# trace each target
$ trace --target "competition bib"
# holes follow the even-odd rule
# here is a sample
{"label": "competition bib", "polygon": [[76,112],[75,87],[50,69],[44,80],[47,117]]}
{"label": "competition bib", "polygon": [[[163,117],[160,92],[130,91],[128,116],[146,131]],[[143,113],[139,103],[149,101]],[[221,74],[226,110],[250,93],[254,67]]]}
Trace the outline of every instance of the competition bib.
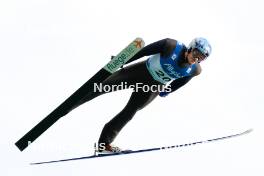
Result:
{"label": "competition bib", "polygon": [[181,78],[187,76],[191,75],[191,73],[195,66],[195,64],[191,65],[192,66],[181,68],[178,64],[178,60],[181,58],[180,53],[183,48],[183,46],[180,42],[180,44],[177,43],[177,45],[174,50],[172,54],[168,57],[162,57],[158,54],[152,56],[147,60],[146,65],[147,63],[147,68],[150,73],[155,80],[164,84],[165,84],[173,80]]}

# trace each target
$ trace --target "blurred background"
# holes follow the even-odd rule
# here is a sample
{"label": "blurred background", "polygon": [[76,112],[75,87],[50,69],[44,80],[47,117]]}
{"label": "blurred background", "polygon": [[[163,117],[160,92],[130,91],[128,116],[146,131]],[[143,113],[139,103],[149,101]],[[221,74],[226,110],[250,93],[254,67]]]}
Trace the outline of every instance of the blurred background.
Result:
{"label": "blurred background", "polygon": [[[99,0],[95,1],[74,0],[23,0],[0,1],[0,98],[1,111],[0,118],[1,174],[6,175],[85,175],[89,174],[100,175],[183,175],[255,175],[263,175],[261,164],[264,156],[263,147],[263,103],[264,93],[262,65],[263,67],[262,51],[264,39],[262,32],[264,29],[260,19],[263,15],[261,2],[256,0],[226,1],[193,0],[179,1],[172,0],[154,1]],[[203,70],[202,74],[174,93],[165,98],[158,98],[143,110],[137,113],[133,120],[125,127],[114,143],[122,148],[135,149],[173,145],[224,136],[244,131],[250,128],[254,129],[252,133],[233,139],[178,149],[123,156],[37,166],[29,166],[30,162],[85,156],[93,154],[93,143],[97,141],[102,127],[124,107],[130,96],[132,90],[125,90],[103,95],[84,105],[62,118],[22,153],[13,144],[47,115],[107,63],[112,55],[116,54],[136,37],[142,37],[147,45],[163,38],[172,38],[187,44],[195,37],[205,37],[210,41],[213,48],[211,57],[202,64]]]}

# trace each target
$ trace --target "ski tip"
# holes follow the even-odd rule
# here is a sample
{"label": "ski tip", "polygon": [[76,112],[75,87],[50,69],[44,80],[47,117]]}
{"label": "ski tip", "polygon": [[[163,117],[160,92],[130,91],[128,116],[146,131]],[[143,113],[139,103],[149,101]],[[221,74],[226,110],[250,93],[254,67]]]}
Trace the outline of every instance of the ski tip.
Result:
{"label": "ski tip", "polygon": [[143,41],[143,38],[139,37],[138,37],[134,40],[137,41],[138,40],[139,41]]}
{"label": "ski tip", "polygon": [[243,132],[243,134],[247,134],[253,131],[253,128],[251,128]]}
{"label": "ski tip", "polygon": [[145,45],[145,43],[143,39],[139,37],[137,37],[134,41],[136,47],[139,48],[143,48]]}

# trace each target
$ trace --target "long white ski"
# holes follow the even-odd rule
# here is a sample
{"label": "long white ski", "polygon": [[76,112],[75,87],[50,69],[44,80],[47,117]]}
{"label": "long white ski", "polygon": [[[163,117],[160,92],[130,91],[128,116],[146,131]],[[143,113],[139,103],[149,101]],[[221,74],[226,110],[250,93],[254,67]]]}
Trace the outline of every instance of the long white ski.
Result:
{"label": "long white ski", "polygon": [[249,129],[240,133],[230,135],[216,138],[204,140],[188,143],[176,145],[159,147],[154,148],[150,148],[138,150],[131,150],[115,153],[107,154],[95,155],[80,157],[72,158],[57,160],[48,161],[31,163],[31,165],[37,165],[42,164],[55,163],[69,161],[79,160],[96,158],[100,158],[104,157],[115,156],[131,154],[147,152],[154,151],[163,150],[172,149],[190,146],[212,142],[228,139],[244,135],[249,133],[253,130],[251,129]]}

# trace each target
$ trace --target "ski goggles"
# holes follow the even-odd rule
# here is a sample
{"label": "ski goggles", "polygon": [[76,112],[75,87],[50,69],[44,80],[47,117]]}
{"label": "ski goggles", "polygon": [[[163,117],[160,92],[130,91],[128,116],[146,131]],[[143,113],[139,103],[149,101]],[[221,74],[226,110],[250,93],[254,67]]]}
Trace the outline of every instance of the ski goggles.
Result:
{"label": "ski goggles", "polygon": [[192,52],[192,54],[193,58],[197,58],[199,63],[206,59],[207,57],[203,54],[197,49],[193,49]]}

